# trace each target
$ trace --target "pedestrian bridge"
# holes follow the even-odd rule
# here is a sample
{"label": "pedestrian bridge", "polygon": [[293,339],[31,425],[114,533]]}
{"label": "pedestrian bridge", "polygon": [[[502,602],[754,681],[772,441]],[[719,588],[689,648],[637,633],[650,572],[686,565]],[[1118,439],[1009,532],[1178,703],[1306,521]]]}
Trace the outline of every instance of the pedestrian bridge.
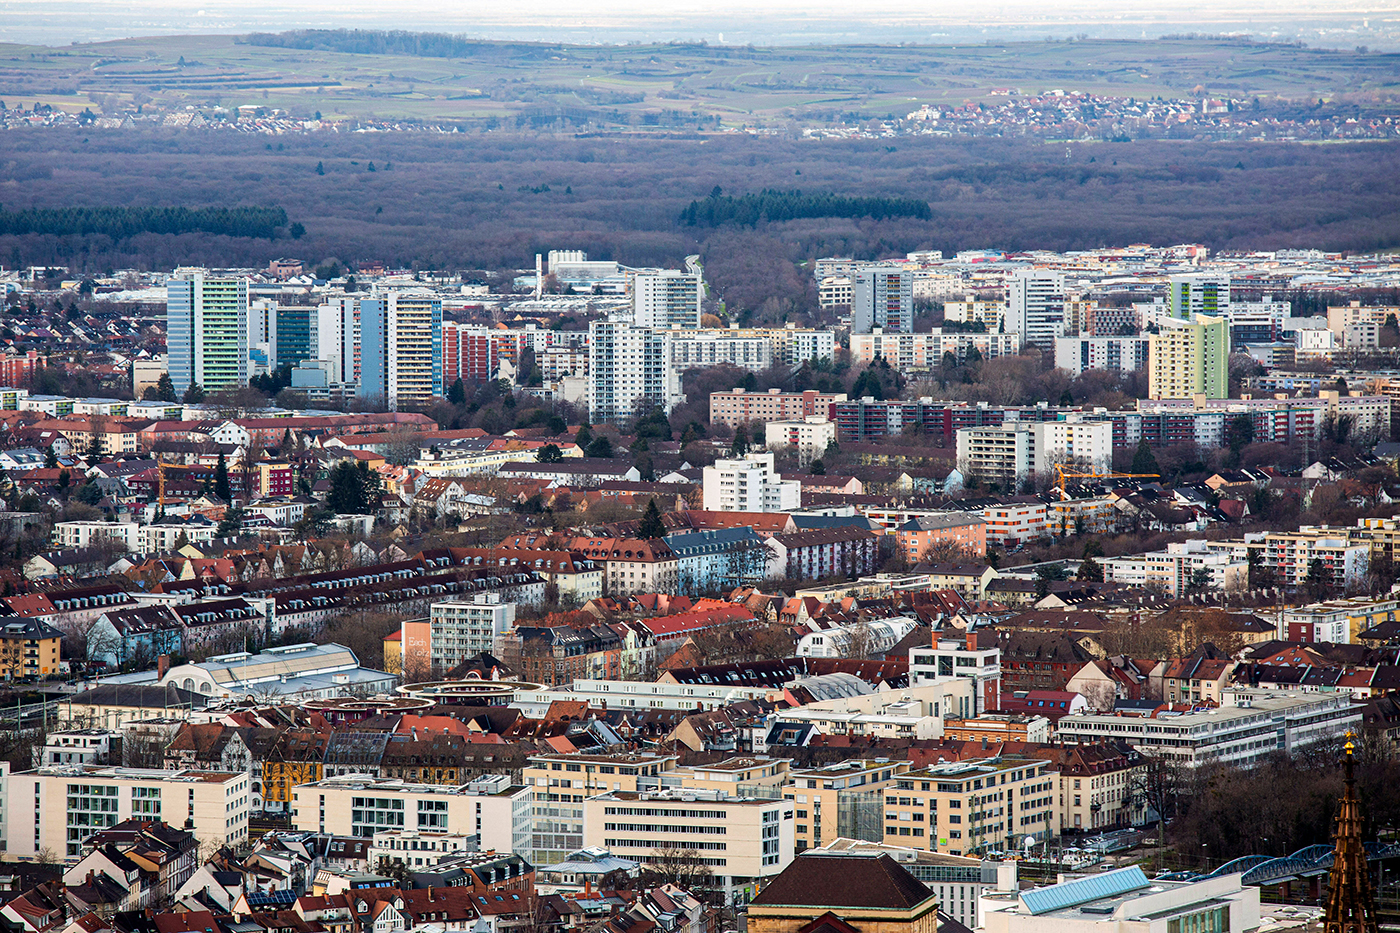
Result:
{"label": "pedestrian bridge", "polygon": [[[1207,874],[1185,871],[1159,875],[1157,879],[1171,881],[1190,881],[1239,873],[1243,874],[1242,883],[1255,886],[1278,885],[1319,876],[1330,870],[1334,856],[1333,846],[1315,845],[1306,847],[1286,856],[1251,855],[1238,858],[1224,864]],[[1400,844],[1383,845],[1376,842],[1365,842],[1364,846],[1368,861],[1400,857]]]}

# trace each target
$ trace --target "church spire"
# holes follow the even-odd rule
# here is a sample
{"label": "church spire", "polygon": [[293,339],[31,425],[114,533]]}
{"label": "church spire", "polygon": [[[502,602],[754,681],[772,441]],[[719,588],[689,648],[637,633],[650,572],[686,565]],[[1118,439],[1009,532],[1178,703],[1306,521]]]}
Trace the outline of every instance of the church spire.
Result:
{"label": "church spire", "polygon": [[1330,870],[1330,884],[1324,918],[1324,933],[1378,933],[1377,908],[1362,841],[1362,824],[1360,806],[1355,790],[1353,737],[1349,734],[1345,749],[1344,765],[1346,776],[1345,792],[1340,801],[1336,821],[1334,862]]}

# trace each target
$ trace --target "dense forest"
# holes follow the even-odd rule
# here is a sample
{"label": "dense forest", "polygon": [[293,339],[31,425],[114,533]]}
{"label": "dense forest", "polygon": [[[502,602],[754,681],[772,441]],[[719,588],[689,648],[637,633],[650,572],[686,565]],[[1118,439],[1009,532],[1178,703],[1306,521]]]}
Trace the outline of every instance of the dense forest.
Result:
{"label": "dense forest", "polygon": [[227,236],[273,239],[288,222],[286,212],[280,208],[262,207],[217,208],[159,207],[65,207],[61,208],[37,208],[15,211],[0,210],[0,235],[39,234],[61,236],[77,235],[82,236],[99,235],[121,241],[139,233],[170,234],[207,233]]}
{"label": "dense forest", "polygon": [[542,56],[551,53],[552,46],[523,43],[503,43],[482,41],[456,35],[399,31],[328,29],[307,29],[276,33],[251,33],[243,41],[250,45],[267,47],[340,52],[354,54],[393,55],[433,58],[469,58],[485,53],[531,50]]}
{"label": "dense forest", "polygon": [[889,218],[907,217],[927,220],[932,216],[928,203],[914,198],[868,197],[847,197],[829,194],[804,194],[800,191],[764,191],[739,197],[723,196],[718,186],[707,199],[693,201],[681,212],[678,222],[683,225],[711,227],[732,224],[754,227],[761,223],[772,223],[811,218],[838,218],[883,220]]}
{"label": "dense forest", "polygon": [[[132,234],[0,234],[0,265],[64,265],[83,271],[204,265],[259,265],[286,254],[314,264],[374,260],[405,267],[504,270],[530,266],[537,252],[569,248],[634,265],[678,265],[687,254],[700,253],[714,296],[742,315],[777,322],[816,306],[808,261],[821,256],[887,257],[918,249],[1075,249],[1117,244],[1202,242],[1215,249],[1318,248],[1364,252],[1400,246],[1400,143],[1317,146],[1285,144],[1094,143],[1054,146],[1015,140],[808,140],[733,135],[692,140],[489,134],[316,134],[273,138],[153,130],[109,134],[18,130],[6,132],[6,158],[0,165],[0,199],[10,211],[125,205],[152,207],[276,203],[306,229],[300,240],[265,240],[209,232]],[[928,203],[930,217],[820,217],[707,227],[679,224],[680,211],[720,187],[740,201],[745,194],[796,188],[842,197],[916,199]]]}

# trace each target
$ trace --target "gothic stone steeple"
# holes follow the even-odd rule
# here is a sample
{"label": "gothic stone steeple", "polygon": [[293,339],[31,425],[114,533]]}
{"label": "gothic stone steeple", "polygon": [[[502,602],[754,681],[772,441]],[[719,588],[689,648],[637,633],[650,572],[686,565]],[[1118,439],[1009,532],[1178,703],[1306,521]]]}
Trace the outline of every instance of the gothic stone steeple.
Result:
{"label": "gothic stone steeple", "polygon": [[1378,933],[1377,908],[1362,841],[1362,818],[1354,780],[1354,744],[1350,737],[1345,747],[1344,763],[1346,775],[1345,792],[1341,799],[1336,821],[1334,862],[1330,870],[1330,885],[1324,917],[1323,933]]}

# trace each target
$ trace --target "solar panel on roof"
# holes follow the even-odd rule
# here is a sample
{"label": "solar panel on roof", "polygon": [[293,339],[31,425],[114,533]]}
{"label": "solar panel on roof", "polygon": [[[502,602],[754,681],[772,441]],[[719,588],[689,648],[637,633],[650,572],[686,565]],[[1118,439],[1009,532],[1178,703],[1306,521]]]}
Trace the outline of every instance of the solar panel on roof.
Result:
{"label": "solar panel on roof", "polygon": [[1117,896],[1149,886],[1149,882],[1139,866],[1134,865],[1084,878],[1026,892],[1021,897],[1022,902],[1033,916],[1090,902],[1101,898]]}

